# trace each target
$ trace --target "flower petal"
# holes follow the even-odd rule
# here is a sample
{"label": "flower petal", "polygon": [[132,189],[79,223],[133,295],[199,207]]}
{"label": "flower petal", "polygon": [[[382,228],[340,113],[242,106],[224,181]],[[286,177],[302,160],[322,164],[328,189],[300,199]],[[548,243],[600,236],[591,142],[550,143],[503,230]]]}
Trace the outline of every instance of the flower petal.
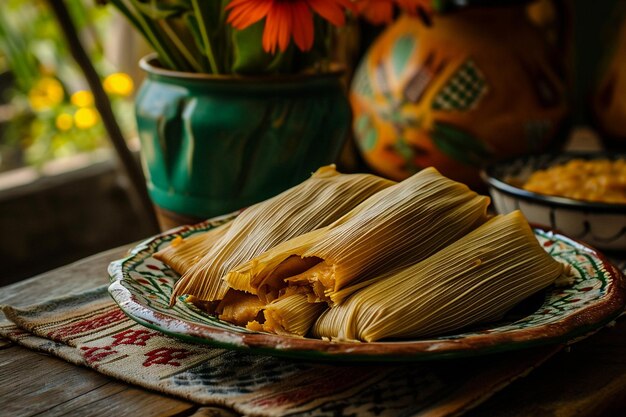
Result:
{"label": "flower petal", "polygon": [[251,3],[254,4],[254,0],[232,0],[232,1],[228,3],[224,9],[226,10],[230,10],[234,8],[236,8],[242,5],[243,4],[247,4]]}
{"label": "flower petal", "polygon": [[266,52],[273,54],[275,53],[278,40],[279,22],[276,21],[274,14],[275,6],[268,12],[265,22],[265,26],[264,29],[262,42],[263,48]]}
{"label": "flower petal", "polygon": [[349,0],[306,0],[310,7],[318,14],[336,26],[342,26],[345,22],[345,13],[341,6],[351,9],[353,6]]}
{"label": "flower petal", "polygon": [[409,14],[414,15],[418,14],[420,10],[428,15],[432,15],[433,10],[432,5],[430,0],[395,0],[399,7]]}
{"label": "flower petal", "polygon": [[274,3],[274,0],[235,0],[227,5],[226,10],[230,10],[227,22],[237,29],[244,29],[265,17],[271,9]]}
{"label": "flower petal", "polygon": [[292,7],[291,10],[293,22],[293,35],[294,41],[300,50],[305,51],[309,50],[313,46],[314,38],[314,33],[313,16],[307,4],[303,2],[295,2]]}
{"label": "flower petal", "polygon": [[361,14],[367,21],[375,25],[390,23],[393,19],[393,0],[370,0],[366,1],[361,1],[356,3],[357,13]]}
{"label": "flower petal", "polygon": [[[275,16],[277,20],[278,32],[278,42],[281,52],[284,52],[288,47],[291,36],[293,24],[292,23],[292,18],[291,9],[298,1],[292,3],[278,2],[274,9],[276,11]],[[270,18],[268,14],[268,19]]]}

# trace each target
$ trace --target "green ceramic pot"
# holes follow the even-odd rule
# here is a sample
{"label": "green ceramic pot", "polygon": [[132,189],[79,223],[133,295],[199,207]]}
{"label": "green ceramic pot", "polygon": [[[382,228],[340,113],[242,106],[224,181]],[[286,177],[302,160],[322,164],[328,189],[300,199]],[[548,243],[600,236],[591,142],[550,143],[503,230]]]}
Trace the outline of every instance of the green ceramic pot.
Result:
{"label": "green ceramic pot", "polygon": [[341,71],[320,74],[267,77],[218,76],[170,71],[159,67],[155,57],[150,55],[139,63],[148,74],[136,98],[136,114],[142,150],[141,155],[150,195],[157,208],[182,215],[182,219],[202,219],[234,211],[271,197],[304,180],[320,166],[334,162],[339,155],[351,124],[351,110],[340,78]]}

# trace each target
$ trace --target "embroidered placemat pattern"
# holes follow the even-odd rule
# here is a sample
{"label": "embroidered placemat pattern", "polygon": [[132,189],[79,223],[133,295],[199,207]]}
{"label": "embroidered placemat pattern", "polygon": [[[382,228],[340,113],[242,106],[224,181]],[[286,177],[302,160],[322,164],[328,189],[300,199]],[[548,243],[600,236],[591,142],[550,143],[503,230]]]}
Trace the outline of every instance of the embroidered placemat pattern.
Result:
{"label": "embroidered placemat pattern", "polygon": [[3,307],[2,311],[12,322],[0,324],[0,336],[32,349],[48,352],[75,364],[91,367],[99,372],[130,383],[206,405],[222,405],[249,416],[377,416],[418,415],[441,416],[458,415],[491,395],[515,379],[528,372],[558,351],[560,347],[546,348],[529,351],[522,360],[505,355],[455,361],[401,365],[334,365],[316,364],[255,355],[182,342],[142,326],[127,318],[108,295],[105,285],[94,290],[49,301],[26,308]]}

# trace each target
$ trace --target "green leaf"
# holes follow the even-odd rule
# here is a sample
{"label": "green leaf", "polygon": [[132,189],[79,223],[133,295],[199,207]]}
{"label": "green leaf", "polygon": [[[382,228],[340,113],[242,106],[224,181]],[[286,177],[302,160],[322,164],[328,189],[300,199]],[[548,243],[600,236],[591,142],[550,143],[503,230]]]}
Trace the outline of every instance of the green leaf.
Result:
{"label": "green leaf", "polygon": [[192,36],[196,48],[194,49],[198,50],[203,58],[202,61],[203,61],[202,65],[206,72],[210,72],[208,61],[206,55],[204,44],[196,16],[192,13],[186,13],[183,17],[184,21]]}
{"label": "green leaf", "polygon": [[331,42],[333,27],[326,21],[316,16],[314,18],[314,42],[312,48],[308,51],[304,52],[299,50],[294,55],[291,71],[296,72],[306,69],[314,69],[320,71],[324,71],[328,70],[332,47]]}
{"label": "green leaf", "polygon": [[[185,30],[192,25],[181,19],[161,20],[161,28],[173,46],[180,54],[185,61],[197,72],[206,72],[209,70],[203,65],[202,58],[202,49],[198,48],[191,30]],[[182,16],[188,16],[192,14],[187,12]]]}
{"label": "green leaf", "polygon": [[25,91],[30,89],[40,76],[37,69],[38,63],[37,59],[28,46],[28,42],[19,30],[9,23],[4,13],[0,13],[0,52],[8,62],[14,76],[21,89]]}
{"label": "green leaf", "polygon": [[438,149],[453,159],[466,165],[478,167],[484,163],[491,157],[491,153],[480,140],[450,124],[438,122],[436,122],[432,136],[433,142]]}
{"label": "green leaf", "polygon": [[291,65],[293,54],[293,46],[291,45],[284,53],[278,52],[273,55],[264,51],[262,45],[262,39],[264,27],[264,21],[261,21],[243,30],[234,30],[232,33],[233,62],[232,69],[232,73],[243,74],[279,73],[291,70]]}
{"label": "green leaf", "polygon": [[128,0],[132,7],[128,7],[124,0],[110,0],[112,4],[120,10],[131,22],[134,26],[138,28],[145,37],[148,42],[154,49],[157,53],[160,61],[165,67],[184,71],[188,68],[187,64],[181,61],[179,54],[171,46],[166,37],[162,32],[155,21],[136,8],[140,0]]}
{"label": "green leaf", "polygon": [[221,73],[220,63],[219,63],[215,53],[214,40],[210,38],[211,19],[209,15],[211,11],[209,5],[217,2],[210,0],[190,0],[193,7],[193,12],[196,18],[198,29],[202,39],[203,48],[202,49],[207,59],[212,73],[217,74]]}
{"label": "green leaf", "polygon": [[186,0],[170,0],[166,1],[146,0],[136,0],[134,3],[136,8],[145,15],[155,20],[165,19],[178,17],[187,12],[191,11],[192,7],[190,1]]}

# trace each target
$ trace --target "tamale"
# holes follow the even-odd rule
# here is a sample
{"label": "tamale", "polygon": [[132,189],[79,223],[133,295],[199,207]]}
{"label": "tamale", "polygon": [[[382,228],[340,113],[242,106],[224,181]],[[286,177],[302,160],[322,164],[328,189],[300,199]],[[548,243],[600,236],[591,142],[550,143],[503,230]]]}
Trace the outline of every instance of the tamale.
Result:
{"label": "tamale", "polygon": [[[176,284],[170,301],[174,303],[178,295],[191,294],[202,300],[209,301],[221,300],[230,287],[221,279],[231,269],[280,243],[307,232],[329,225],[372,195],[396,183],[370,174],[339,174],[333,166],[327,166],[319,169],[306,181],[270,199],[247,208],[234,220],[228,230],[201,260],[185,273]],[[231,283],[230,288],[255,293],[246,281]]]}
{"label": "tamale", "polygon": [[230,227],[233,222],[229,222],[206,232],[197,233],[185,238],[179,237],[175,238],[167,247],[155,253],[153,257],[163,262],[168,265],[181,276],[188,271],[200,259],[210,251],[217,241],[223,237]]}
{"label": "tamale", "polygon": [[433,168],[427,168],[402,182],[385,189],[372,196],[350,212],[332,224],[283,243],[230,271],[225,278],[228,283],[249,282],[263,301],[269,302],[276,298],[281,288],[287,285],[306,286],[320,299],[332,305],[341,302],[343,298],[351,293],[350,287],[360,288],[359,283],[388,271],[410,265],[422,260],[463,236],[487,220],[486,210],[489,203],[488,197],[478,195],[466,186],[446,178]]}
{"label": "tamale", "polygon": [[375,282],[353,294],[341,305],[327,310],[314,325],[313,334],[318,337],[328,337],[340,340],[358,340],[371,342],[383,339],[431,336],[453,331],[478,323],[498,320],[509,310],[523,299],[553,283],[564,272],[564,266],[552,258],[539,244],[522,214],[518,211],[507,215],[495,217],[477,229],[423,261],[397,272],[385,275]]}
{"label": "tamale", "polygon": [[218,313],[220,319],[239,325],[244,326],[248,323],[257,319],[257,317],[265,306],[255,295],[249,294],[241,291],[229,290],[216,308],[216,313]]}
{"label": "tamale", "polygon": [[282,335],[295,335],[302,336],[306,335],[314,322],[327,307],[326,303],[310,303],[306,294],[299,293],[295,293],[278,298],[266,306],[263,311],[264,319],[264,323],[252,323],[247,327],[253,330],[259,330],[259,326],[263,331],[270,332]]}

